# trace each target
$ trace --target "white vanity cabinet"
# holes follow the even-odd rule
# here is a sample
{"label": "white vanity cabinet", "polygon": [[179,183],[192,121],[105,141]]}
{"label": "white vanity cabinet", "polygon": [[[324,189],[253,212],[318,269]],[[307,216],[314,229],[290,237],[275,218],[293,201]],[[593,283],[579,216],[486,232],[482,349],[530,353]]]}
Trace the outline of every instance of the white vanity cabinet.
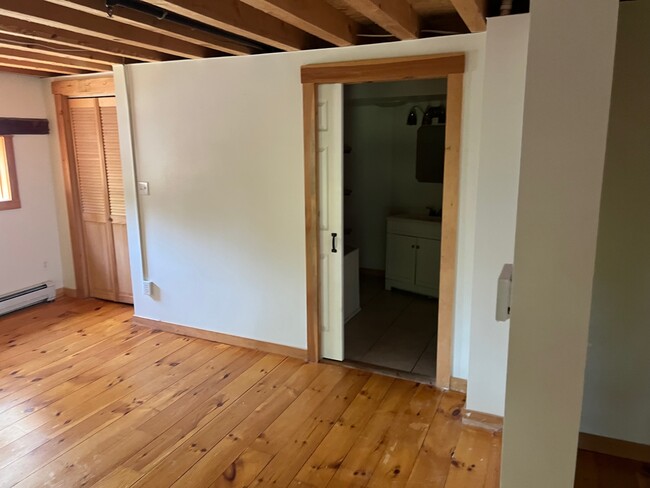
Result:
{"label": "white vanity cabinet", "polygon": [[396,215],[387,218],[386,270],[385,289],[396,288],[438,298],[439,292],[441,225],[439,219],[421,216]]}

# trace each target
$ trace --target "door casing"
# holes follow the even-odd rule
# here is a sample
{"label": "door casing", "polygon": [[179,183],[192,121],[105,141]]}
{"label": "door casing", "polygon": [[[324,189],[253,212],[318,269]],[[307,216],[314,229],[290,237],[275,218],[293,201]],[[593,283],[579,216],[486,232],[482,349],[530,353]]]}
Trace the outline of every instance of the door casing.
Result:
{"label": "door casing", "polygon": [[83,225],[79,195],[78,181],[76,172],[73,140],[72,139],[69,105],[69,98],[115,96],[114,84],[112,75],[107,76],[56,81],[52,82],[51,89],[54,96],[63,178],[69,224],[75,276],[76,289],[64,289],[66,295],[81,298],[89,298],[90,290],[88,276],[88,269],[84,244]]}
{"label": "door casing", "polygon": [[320,360],[320,321],[319,218],[319,208],[317,100],[318,85],[335,83],[350,84],[360,83],[445,78],[447,82],[447,113],[445,143],[445,171],[443,183],[443,199],[437,353],[436,386],[446,388],[450,387],[452,358],[458,237],[458,216],[463,78],[465,67],[465,53],[449,53],[434,55],[376,59],[334,63],[306,65],[301,68],[303,99],[306,250],[306,284],[308,360],[316,362]]}

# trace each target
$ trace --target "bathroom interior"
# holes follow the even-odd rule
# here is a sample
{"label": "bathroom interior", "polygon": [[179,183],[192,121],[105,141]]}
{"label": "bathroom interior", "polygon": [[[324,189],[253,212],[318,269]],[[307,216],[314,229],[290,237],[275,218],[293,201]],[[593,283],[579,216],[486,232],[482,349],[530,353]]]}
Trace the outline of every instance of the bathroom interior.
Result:
{"label": "bathroom interior", "polygon": [[445,126],[446,79],[348,85],[344,86],[344,106],[343,205],[345,252],[344,261],[344,305],[345,361],[402,376],[416,377],[422,381],[434,381],[436,365],[437,329]]}

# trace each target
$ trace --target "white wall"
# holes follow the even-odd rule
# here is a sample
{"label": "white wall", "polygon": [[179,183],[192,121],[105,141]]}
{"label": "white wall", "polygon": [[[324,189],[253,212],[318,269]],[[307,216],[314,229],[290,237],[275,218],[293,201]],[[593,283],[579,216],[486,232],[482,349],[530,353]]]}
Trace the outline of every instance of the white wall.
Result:
{"label": "white wall", "polygon": [[585,386],[582,413],[582,431],[650,445],[650,326],[650,190],[650,138],[647,131],[650,126],[650,97],[647,92],[650,81],[650,63],[643,61],[650,57],[650,2],[627,2],[620,5],[617,45],[598,237]]}
{"label": "white wall", "polygon": [[[21,205],[20,209],[0,211],[0,294],[49,280],[53,281],[57,288],[63,285],[54,194],[54,187],[49,148],[49,135],[16,135],[13,140]],[[44,82],[34,77],[2,73],[0,77],[0,117],[47,118],[46,103],[42,89]],[[50,120],[51,127],[56,121]]]}
{"label": "white wall", "polygon": [[503,264],[513,262],[520,158],[529,19],[528,14],[510,17],[497,17],[488,19],[485,65],[481,138],[481,156],[478,185],[474,270],[467,409],[502,416],[504,411],[509,322],[495,322],[496,283]]}
{"label": "white wall", "polygon": [[[431,96],[437,87],[433,85],[429,96],[418,96],[416,101],[405,101],[396,96],[397,102],[388,102],[386,98],[364,97],[364,102],[354,101],[346,97],[344,129],[346,144],[352,147],[352,152],[344,156],[346,179],[345,186],[353,191],[345,199],[345,227],[353,229],[351,235],[346,236],[346,242],[360,249],[360,267],[381,270],[385,269],[386,216],[397,213],[409,213],[426,214],[428,207],[442,208],[442,184],[419,182],[416,178],[416,150],[418,125],[412,126],[406,125],[406,118],[414,104],[424,108],[429,105],[438,106],[444,98]],[[373,88],[376,84],[350,85],[357,88],[355,95],[363,96],[363,88]],[[404,82],[402,90],[406,92],[409,82]],[[423,115],[418,112],[419,122]]]}
{"label": "white wall", "polygon": [[[365,58],[466,51],[467,57],[464,98],[459,249],[454,366],[454,376],[467,377],[469,321],[474,240],[474,218],[481,100],[484,33],[368,46],[245,57],[210,59],[124,66],[129,80],[138,178],[150,182],[151,196],[141,198],[140,217],[149,277],[160,287],[159,299],[153,300],[141,294],[137,227],[133,226],[137,215],[134,198],[127,197],[136,315],[304,348],[306,340],[302,101],[299,67],[304,64]],[[129,168],[132,158],[125,143],[125,89],[117,86],[124,166]],[[122,68],[117,67],[118,86]]]}
{"label": "white wall", "polygon": [[515,248],[512,314],[510,330],[501,484],[503,488],[568,488],[573,486],[586,355],[598,221],[615,45],[618,0],[532,0],[531,6]]}

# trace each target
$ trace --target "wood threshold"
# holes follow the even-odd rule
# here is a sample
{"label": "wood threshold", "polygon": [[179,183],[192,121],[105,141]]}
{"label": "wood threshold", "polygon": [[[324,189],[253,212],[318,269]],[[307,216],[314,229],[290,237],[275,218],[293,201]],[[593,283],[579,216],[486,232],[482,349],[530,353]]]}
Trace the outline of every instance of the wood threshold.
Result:
{"label": "wood threshold", "polygon": [[304,349],[237,336],[227,334],[223,333],[160,321],[137,316],[133,316],[133,323],[151,328],[181,335],[229,345],[247,348],[267,353],[278,354],[303,360],[307,360],[307,351]]}
{"label": "wood threshold", "polygon": [[637,443],[581,432],[579,435],[579,448],[585,450],[622,458],[629,459],[646,463],[650,463],[650,445]]}
{"label": "wood threshold", "polygon": [[447,78],[447,127],[445,139],[445,173],[443,185],[443,205],[440,284],[436,378],[435,384],[440,388],[449,388],[451,384],[453,335],[458,239],[458,210],[460,179],[460,154],[462,122],[463,76],[465,65],[465,53],[455,53],[363,60],[349,62],[306,65],[301,68],[303,90],[305,208],[307,316],[308,360],[318,361],[321,353],[319,344],[320,316],[319,230],[318,226],[319,204],[318,160],[317,97],[318,85],[328,83],[353,83],[442,78]]}

